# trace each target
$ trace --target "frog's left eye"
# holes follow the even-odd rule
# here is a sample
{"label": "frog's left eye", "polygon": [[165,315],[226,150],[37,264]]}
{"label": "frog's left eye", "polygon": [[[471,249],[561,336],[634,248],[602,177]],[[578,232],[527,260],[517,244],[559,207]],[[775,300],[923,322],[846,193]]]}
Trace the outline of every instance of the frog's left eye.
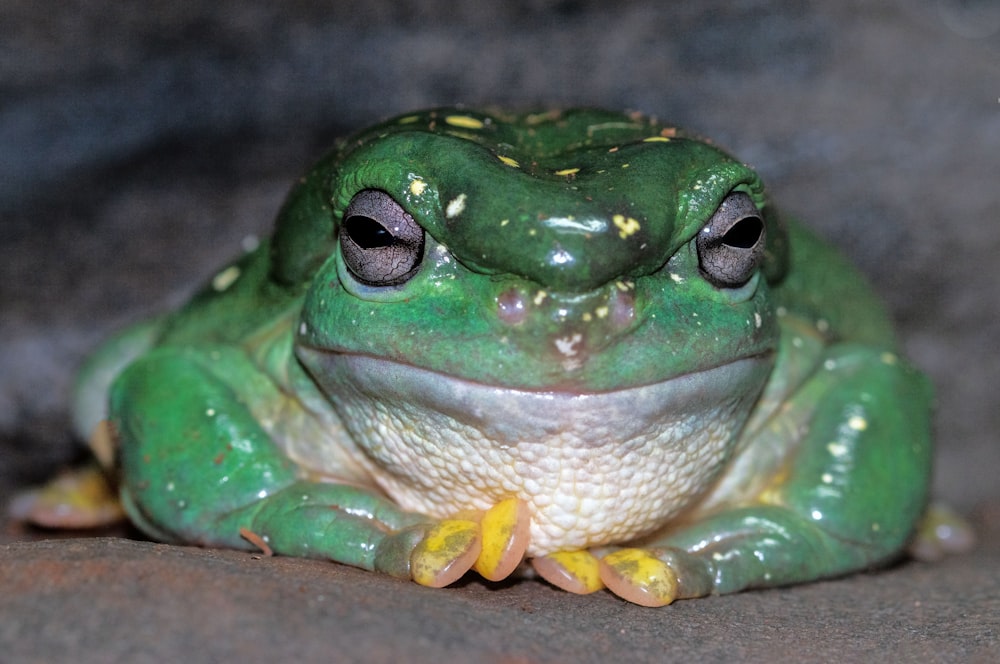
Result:
{"label": "frog's left eye", "polygon": [[748,281],[757,269],[764,255],[765,241],[765,225],[760,212],[749,196],[742,192],[732,192],[725,198],[696,238],[696,245],[701,271],[710,282],[718,287],[731,288],[739,287]]}
{"label": "frog's left eye", "polygon": [[415,273],[420,264],[424,245],[424,231],[408,213],[390,196],[382,190],[368,189],[360,192],[354,196],[345,211],[339,234],[341,254],[348,269],[360,282],[372,286],[392,286],[404,283]]}

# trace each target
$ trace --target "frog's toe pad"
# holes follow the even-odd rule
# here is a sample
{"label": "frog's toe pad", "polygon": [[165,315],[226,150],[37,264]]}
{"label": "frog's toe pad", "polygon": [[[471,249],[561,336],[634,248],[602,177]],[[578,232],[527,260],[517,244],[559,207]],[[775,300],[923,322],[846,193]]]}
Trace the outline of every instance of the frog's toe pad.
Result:
{"label": "frog's toe pad", "polygon": [[600,575],[600,564],[597,558],[588,551],[584,550],[557,552],[532,559],[532,566],[539,575],[548,582],[557,587],[575,594],[588,594],[604,588]]}
{"label": "frog's toe pad", "polygon": [[461,519],[443,520],[432,527],[411,554],[411,575],[414,581],[422,585],[437,588],[447,586],[462,577],[477,560],[481,552],[480,526],[478,522]]}
{"label": "frog's toe pad", "polygon": [[48,528],[86,529],[101,527],[124,521],[125,515],[115,491],[102,471],[95,465],[88,465],[61,474],[44,486],[18,495],[10,505],[9,512],[15,520],[24,521]]}
{"label": "frog's toe pad", "polygon": [[908,547],[908,553],[917,560],[928,562],[934,562],[942,559],[949,555],[968,553],[976,545],[976,535],[971,525],[949,507],[940,503],[932,503],[928,508],[918,527],[917,532]]}
{"label": "frog's toe pad", "polygon": [[600,576],[607,587],[617,595],[626,600],[642,606],[657,607],[669,604],[677,597],[678,589],[677,576],[670,567],[647,551],[640,549],[621,549],[602,558],[600,562]]}
{"label": "frog's toe pad", "polygon": [[510,575],[522,561],[529,542],[529,534],[530,518],[528,508],[524,501],[512,498],[500,502],[483,514],[480,523],[482,550],[474,565],[474,569],[487,580],[498,581]]}

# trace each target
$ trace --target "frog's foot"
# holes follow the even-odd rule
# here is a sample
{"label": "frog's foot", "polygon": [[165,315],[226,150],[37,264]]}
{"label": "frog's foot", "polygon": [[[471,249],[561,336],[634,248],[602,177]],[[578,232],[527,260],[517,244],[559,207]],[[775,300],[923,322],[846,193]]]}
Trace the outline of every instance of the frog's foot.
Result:
{"label": "frog's foot", "polygon": [[589,594],[606,587],[615,594],[631,602],[645,606],[662,606],[670,603],[678,597],[677,577],[669,565],[656,557],[652,552],[641,549],[629,548],[615,551],[602,557],[588,550],[566,551],[557,552],[532,559],[532,564],[536,572],[544,579],[556,587],[577,594]]}
{"label": "frog's foot", "polygon": [[676,599],[707,595],[711,590],[712,584],[708,569],[697,557],[679,549],[669,548],[623,548],[603,555],[596,551],[569,551],[559,552],[533,559],[532,563],[537,573],[547,581],[560,588],[578,594],[586,594],[605,588],[627,601],[644,606],[655,607],[667,605]]}
{"label": "frog's foot", "polygon": [[976,539],[972,526],[950,508],[940,503],[933,503],[928,508],[920,522],[917,531],[908,548],[908,553],[917,560],[932,562],[939,560],[949,555],[965,553],[975,547]]}
{"label": "frog's foot", "polygon": [[62,473],[43,486],[18,495],[10,505],[9,511],[13,519],[48,528],[81,529],[96,528],[113,524],[124,520],[125,515],[114,488],[105,473],[95,464],[90,464]]}
{"label": "frog's foot", "polygon": [[422,585],[433,587],[447,586],[460,578],[472,568],[490,581],[502,580],[514,571],[523,558],[529,542],[529,519],[527,507],[522,500],[508,499],[481,513],[439,522],[429,529],[413,550],[409,560],[412,579]]}

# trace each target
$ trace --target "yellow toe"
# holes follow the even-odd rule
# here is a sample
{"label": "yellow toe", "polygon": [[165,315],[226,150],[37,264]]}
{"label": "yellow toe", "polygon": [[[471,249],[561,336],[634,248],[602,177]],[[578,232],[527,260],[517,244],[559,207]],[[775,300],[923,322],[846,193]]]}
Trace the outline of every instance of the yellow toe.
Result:
{"label": "yellow toe", "polygon": [[600,563],[600,574],[603,581],[611,591],[626,600],[644,606],[656,607],[670,604],[677,596],[677,576],[670,567],[647,551],[640,549],[623,549],[605,556]]}
{"label": "yellow toe", "polygon": [[532,559],[532,564],[537,573],[548,582],[564,590],[577,594],[588,594],[604,588],[599,572],[600,566],[598,559],[585,549],[578,551],[563,551]]}
{"label": "yellow toe", "polygon": [[488,580],[497,581],[504,579],[518,566],[523,558],[529,542],[529,516],[527,505],[521,500],[514,498],[502,501],[483,514],[480,524],[482,543],[481,552],[473,567],[481,575]]}
{"label": "yellow toe", "polygon": [[95,464],[90,464],[61,474],[42,487],[23,493],[16,497],[9,509],[15,519],[50,528],[84,529],[102,527],[122,521],[125,516],[116,491],[102,470]]}
{"label": "yellow toe", "polygon": [[460,578],[465,572],[469,570],[480,554],[481,544],[479,524],[474,521],[453,519],[441,521],[432,528],[411,554],[411,577],[419,584],[431,587],[441,587],[446,586]]}

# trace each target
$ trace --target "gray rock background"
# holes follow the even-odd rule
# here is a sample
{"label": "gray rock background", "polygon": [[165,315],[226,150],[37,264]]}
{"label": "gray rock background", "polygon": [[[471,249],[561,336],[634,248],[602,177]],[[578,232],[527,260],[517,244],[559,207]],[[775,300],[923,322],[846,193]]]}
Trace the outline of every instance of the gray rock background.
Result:
{"label": "gray rock background", "polygon": [[[941,661],[992,657],[1000,652],[1000,508],[1000,411],[994,382],[1000,374],[997,253],[1000,246],[1000,5],[990,0],[930,0],[824,3],[814,0],[715,0],[686,4],[638,0],[524,0],[501,3],[424,1],[137,3],[6,1],[0,16],[0,501],[76,458],[65,405],[74,366],[112,328],[182,300],[250,235],[265,235],[289,184],[340,134],[413,107],[460,103],[524,107],[583,104],[643,110],[711,136],[760,170],[777,201],[847,251],[872,278],[897,318],[906,350],[938,386],[936,493],[976,520],[984,537],[979,551],[936,567],[910,563],[881,575],[674,605],[658,612],[626,607],[609,597],[566,598],[536,582],[498,589],[474,582],[438,593],[312,561],[251,561],[248,556],[109,540],[35,541],[50,535],[7,526],[0,549],[0,647],[31,659],[57,661],[70,652],[98,658],[108,642],[92,636],[103,627],[120,639],[116,653],[171,653],[205,661],[235,653],[203,646],[241,640],[256,655],[296,652],[310,659],[339,651],[381,660],[404,652],[428,659],[445,654],[510,662],[679,655],[720,660],[905,653]],[[184,612],[220,589],[183,580],[211,574],[220,564],[229,572],[238,601],[215,611]],[[333,619],[361,603],[365,621]],[[325,598],[325,620],[312,621],[317,593]],[[159,635],[140,624],[147,618],[172,625]],[[17,574],[32,574],[38,583],[15,582]],[[193,641],[182,636],[198,620]]]}

